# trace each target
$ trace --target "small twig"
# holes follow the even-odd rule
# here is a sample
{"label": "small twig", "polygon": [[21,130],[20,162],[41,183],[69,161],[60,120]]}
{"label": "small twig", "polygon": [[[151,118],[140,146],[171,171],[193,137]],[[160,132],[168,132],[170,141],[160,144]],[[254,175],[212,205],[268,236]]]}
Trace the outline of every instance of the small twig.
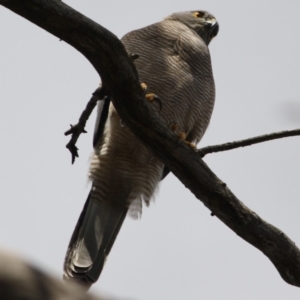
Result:
{"label": "small twig", "polygon": [[300,135],[300,129],[296,129],[294,130],[290,130],[273,133],[255,137],[239,141],[230,142],[228,143],[210,146],[205,147],[197,150],[198,154],[203,158],[206,154],[224,151],[230,150],[241,147],[250,146],[250,145],[259,143],[276,139],[287,137]]}
{"label": "small twig", "polygon": [[75,158],[80,156],[78,154],[78,149],[76,145],[76,143],[81,133],[86,133],[85,126],[87,121],[96,105],[98,100],[100,100],[104,98],[106,94],[105,89],[101,86],[94,92],[85,109],[82,113],[77,124],[75,125],[69,125],[72,127],[64,133],[66,136],[71,134],[72,135],[70,140],[66,147],[71,152],[72,158],[72,165],[75,161]]}

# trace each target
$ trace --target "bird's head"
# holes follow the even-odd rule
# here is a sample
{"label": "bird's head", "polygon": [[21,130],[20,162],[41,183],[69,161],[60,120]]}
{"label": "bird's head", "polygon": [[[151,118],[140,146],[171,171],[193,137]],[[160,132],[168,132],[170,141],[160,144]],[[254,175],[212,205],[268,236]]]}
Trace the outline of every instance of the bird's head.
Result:
{"label": "bird's head", "polygon": [[191,11],[175,13],[166,18],[165,20],[172,20],[181,22],[193,30],[202,38],[204,42],[208,45],[213,38],[218,34],[219,29],[219,25],[216,19],[213,15],[206,11]]}

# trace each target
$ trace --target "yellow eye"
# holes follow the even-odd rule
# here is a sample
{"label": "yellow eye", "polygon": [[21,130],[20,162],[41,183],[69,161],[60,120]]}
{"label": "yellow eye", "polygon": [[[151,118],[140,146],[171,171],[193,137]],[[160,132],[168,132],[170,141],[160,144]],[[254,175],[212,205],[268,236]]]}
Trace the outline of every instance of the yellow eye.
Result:
{"label": "yellow eye", "polygon": [[205,13],[201,11],[197,11],[199,12],[193,12],[193,16],[199,18],[203,18],[205,15]]}

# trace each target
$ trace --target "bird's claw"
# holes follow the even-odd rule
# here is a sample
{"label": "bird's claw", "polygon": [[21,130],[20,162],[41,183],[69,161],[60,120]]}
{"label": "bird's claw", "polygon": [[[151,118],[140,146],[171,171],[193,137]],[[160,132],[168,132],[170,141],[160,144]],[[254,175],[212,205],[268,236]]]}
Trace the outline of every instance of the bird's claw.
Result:
{"label": "bird's claw", "polygon": [[188,146],[193,149],[196,149],[196,145],[195,144],[190,142],[186,140],[187,134],[184,132],[180,132],[178,133],[177,134],[178,138],[182,141]]}
{"label": "bird's claw", "polygon": [[186,141],[183,142],[188,146],[193,149],[196,149],[197,148],[196,144]]}
{"label": "bird's claw", "polygon": [[153,102],[155,101],[159,104],[160,112],[162,109],[162,99],[161,101],[160,97],[153,93],[147,93],[147,85],[145,83],[141,83],[141,86],[144,92],[144,96],[149,102]]}
{"label": "bird's claw", "polygon": [[185,132],[178,132],[177,134],[178,138],[182,141],[185,141],[187,136]]}
{"label": "bird's claw", "polygon": [[129,55],[132,60],[133,61],[134,61],[139,58],[139,55],[135,53],[130,53]]}
{"label": "bird's claw", "polygon": [[143,82],[140,84],[142,89],[143,89],[144,93],[146,93],[147,89],[147,85]]}
{"label": "bird's claw", "polygon": [[159,98],[156,94],[152,93],[146,93],[145,98],[150,102],[156,101],[159,105],[160,111],[162,110],[162,102],[160,98],[160,96]]}

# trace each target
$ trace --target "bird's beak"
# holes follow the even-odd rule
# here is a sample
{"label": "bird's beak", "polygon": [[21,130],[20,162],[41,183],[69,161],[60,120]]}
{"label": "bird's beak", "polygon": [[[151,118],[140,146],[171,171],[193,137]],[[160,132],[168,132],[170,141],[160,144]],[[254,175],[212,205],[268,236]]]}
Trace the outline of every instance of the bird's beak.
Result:
{"label": "bird's beak", "polygon": [[219,25],[215,18],[211,18],[210,20],[206,20],[206,24],[205,25],[207,26],[209,34],[209,37],[210,41],[218,34],[219,30]]}
{"label": "bird's beak", "polygon": [[214,26],[217,22],[215,18],[210,18],[205,20],[206,25]]}
{"label": "bird's beak", "polygon": [[219,30],[219,26],[218,22],[215,22],[211,29],[212,31],[211,32],[212,38],[216,36],[218,34]]}

